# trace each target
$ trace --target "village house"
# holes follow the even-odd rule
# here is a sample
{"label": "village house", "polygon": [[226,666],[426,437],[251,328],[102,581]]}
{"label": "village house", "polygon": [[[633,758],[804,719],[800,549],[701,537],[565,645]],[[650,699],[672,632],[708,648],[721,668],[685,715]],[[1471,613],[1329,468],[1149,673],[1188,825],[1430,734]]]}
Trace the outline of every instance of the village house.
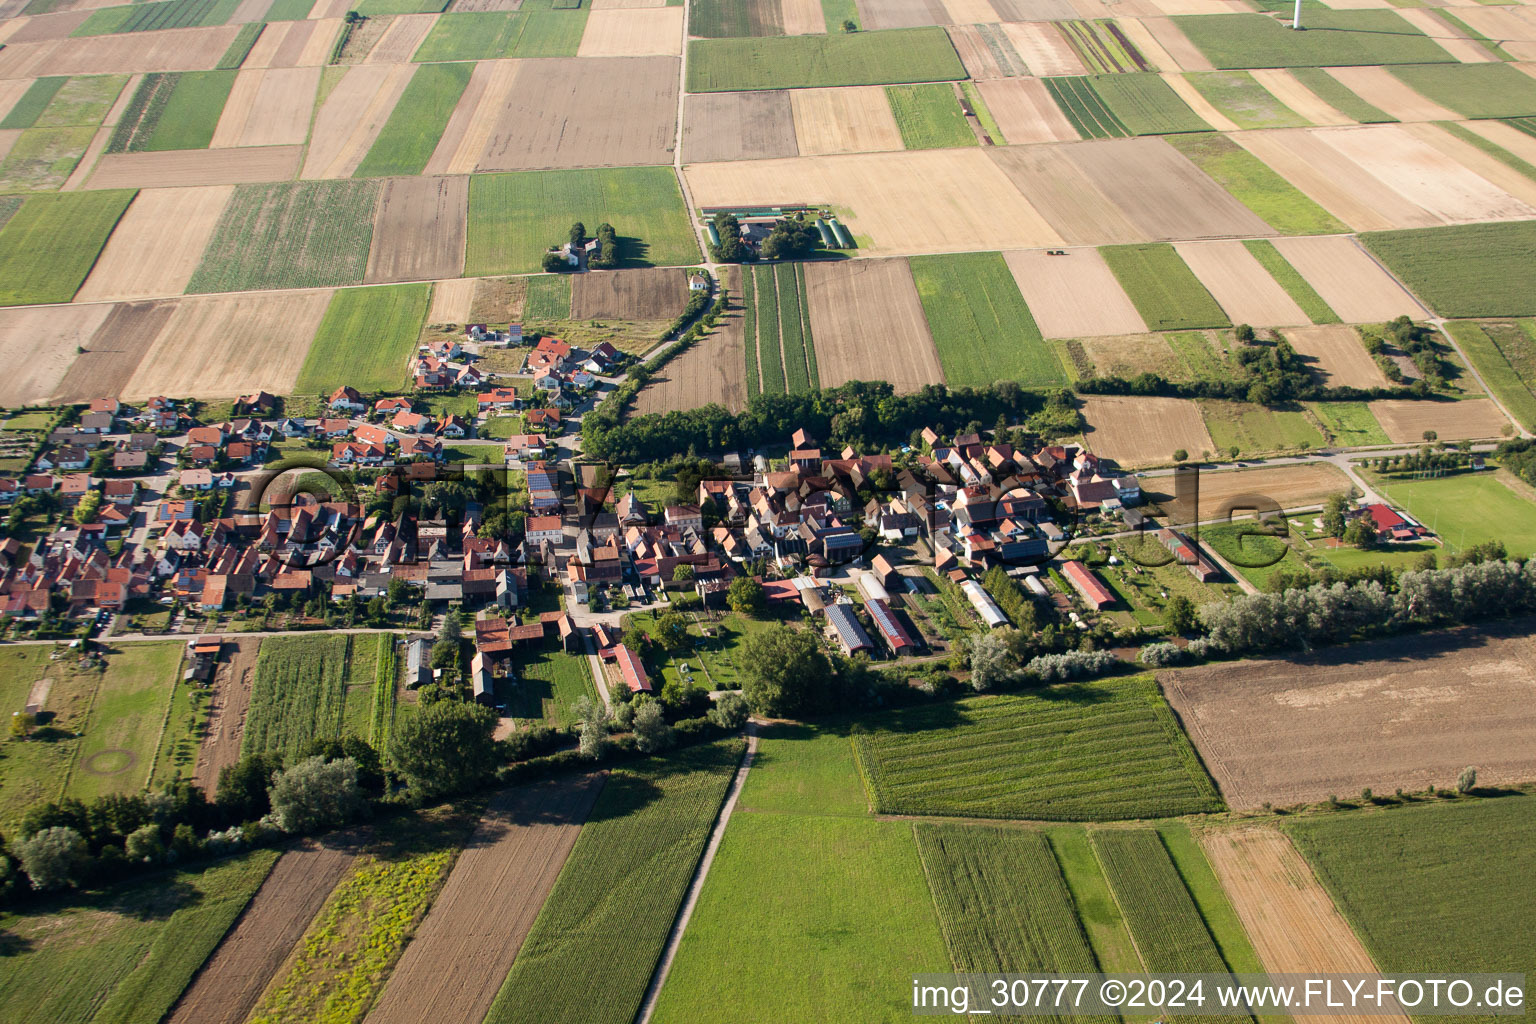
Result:
{"label": "village house", "polygon": [[327,408],[333,412],[341,412],[354,414],[363,412],[368,408],[362,396],[357,390],[349,386],[342,386],[331,394],[327,403]]}

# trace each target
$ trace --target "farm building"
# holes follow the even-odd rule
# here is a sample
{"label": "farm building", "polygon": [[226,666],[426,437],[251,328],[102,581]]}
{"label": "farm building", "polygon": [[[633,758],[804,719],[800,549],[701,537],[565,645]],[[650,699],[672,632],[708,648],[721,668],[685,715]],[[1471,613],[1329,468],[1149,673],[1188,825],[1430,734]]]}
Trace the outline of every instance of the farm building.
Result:
{"label": "farm building", "polygon": [[916,653],[917,645],[911,635],[891,609],[887,600],[870,599],[867,605],[868,610],[882,640],[893,655],[898,656]]}
{"label": "farm building", "polygon": [[1101,609],[1114,603],[1115,598],[1105,585],[1098,579],[1086,565],[1073,559],[1062,564],[1062,574],[1087,603],[1096,609]]}
{"label": "farm building", "polygon": [[890,599],[889,593],[873,572],[867,572],[857,576],[856,583],[859,590],[868,602],[882,601],[888,603]]}
{"label": "farm building", "polygon": [[652,692],[653,686],[639,657],[624,644],[619,644],[612,650],[623,680],[632,692]]}
{"label": "farm building", "polygon": [[873,644],[869,636],[857,619],[852,605],[841,603],[826,605],[825,612],[829,625],[836,635],[837,640],[844,653],[850,656],[859,651],[873,651]]}
{"label": "farm building", "polygon": [[477,652],[471,662],[473,697],[476,702],[489,705],[495,703],[495,687],[489,664],[483,652]]}
{"label": "farm building", "polygon": [[1179,562],[1187,567],[1195,578],[1203,582],[1212,582],[1221,578],[1222,573],[1204,555],[1196,543],[1180,532],[1165,528],[1157,532],[1157,537],[1164,547],[1176,556]]}
{"label": "farm building", "polygon": [[966,580],[960,583],[960,588],[983,621],[990,628],[998,628],[1008,624],[1008,618],[980,585],[973,580]]}
{"label": "farm building", "polygon": [[407,643],[407,660],[406,683],[407,688],[414,689],[431,682],[433,677],[430,665],[430,642],[425,638],[418,637]]}
{"label": "farm building", "polygon": [[1430,536],[1428,530],[1395,510],[1381,503],[1372,503],[1362,507],[1356,514],[1369,517],[1378,537],[1383,540],[1398,541],[1414,541]]}

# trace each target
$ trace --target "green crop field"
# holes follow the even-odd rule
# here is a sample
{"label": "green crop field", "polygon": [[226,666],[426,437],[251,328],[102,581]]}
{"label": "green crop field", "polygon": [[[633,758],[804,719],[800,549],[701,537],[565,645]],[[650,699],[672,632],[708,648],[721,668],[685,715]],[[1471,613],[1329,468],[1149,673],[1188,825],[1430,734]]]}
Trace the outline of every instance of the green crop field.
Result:
{"label": "green crop field", "polygon": [[962,92],[986,134],[998,145],[1006,145],[1006,139],[975,83],[968,81],[961,83]]}
{"label": "green crop field", "polygon": [[1045,83],[1054,100],[1082,138],[1126,137],[1132,133],[1116,118],[1094,87],[1091,79],[1083,76],[1068,77],[1046,78]]}
{"label": "green crop field", "polygon": [[757,329],[756,344],[763,391],[772,394],[785,394],[786,383],[782,355],[781,327],[779,321],[779,304],[777,300],[777,281],[770,266],[752,269],[757,307]]}
{"label": "green crop field", "polygon": [[689,0],[689,35],[698,37],[717,38],[784,35],[783,28],[779,23],[778,10],[768,5],[750,3],[746,0]]}
{"label": "green crop field", "polygon": [[917,972],[949,971],[951,964],[909,823],[847,817],[754,813],[737,810],[725,833],[656,1006],[655,1024],[688,1024],[719,1021],[721,978],[731,978],[731,1020],[740,1024],[777,1024],[788,1021],[897,1020],[910,1014],[910,995],[890,980]]}
{"label": "green crop field", "polygon": [[569,10],[478,11],[446,14],[439,18],[412,59],[421,62],[464,61],[503,58],[563,57],[576,55],[589,11],[587,7]]}
{"label": "green crop field", "polygon": [[1001,253],[987,252],[910,258],[913,276],[947,381],[952,385],[986,386],[1003,379],[1016,380],[1026,386],[1046,386],[1065,383],[1065,375],[1052,348],[1046,344]]}
{"label": "green crop field", "polygon": [[290,756],[314,739],[336,737],[341,735],[349,639],[346,635],[267,637],[260,647],[242,744],[242,754],[266,752]]}
{"label": "green crop field", "polygon": [[237,69],[242,65],[265,26],[264,22],[253,22],[242,25],[236,36],[224,54],[215,66],[215,70]]}
{"label": "green crop field", "polygon": [[888,86],[885,91],[905,147],[910,150],[966,147],[979,144],[964,115],[950,82],[912,85]]}
{"label": "green crop field", "polygon": [[279,851],[263,848],[202,867],[152,876],[145,880],[35,904],[24,914],[0,914],[0,933],[6,934],[5,984],[0,986],[0,1018],[11,1024],[127,1024],[162,1019],[268,875]]}
{"label": "green crop field", "polygon": [[1132,135],[1161,135],[1188,132],[1208,132],[1214,130],[1190,108],[1158,74],[1151,73],[1091,75],[1093,89],[1108,107],[1116,119]]}
{"label": "green crop field", "polygon": [[1530,257],[1536,250],[1536,222],[1527,221],[1364,233],[1360,240],[1422,299],[1441,316],[1460,318],[1536,315],[1536,264]]}
{"label": "green crop field", "polygon": [[235,12],[240,0],[163,0],[163,2],[145,3],[96,10],[71,34],[77,37],[223,25]]}
{"label": "green crop field", "polygon": [[1190,828],[1181,821],[1158,826],[1157,832],[1181,879],[1187,888],[1225,963],[1236,973],[1262,973],[1264,969],[1235,909]]}
{"label": "green crop field", "polygon": [[867,800],[857,769],[852,742],[847,727],[828,723],[810,724],[779,723],[760,729],[758,751],[739,798],[738,808],[761,812],[865,816],[868,810]]}
{"label": "green crop field", "polygon": [[71,77],[60,87],[46,107],[36,118],[32,125],[38,127],[99,126],[114,104],[127,82],[127,75],[106,75],[105,76]]}
{"label": "green crop field", "polygon": [[55,191],[62,187],[75,169],[98,130],[89,126],[61,128],[32,128],[23,130],[0,165],[0,193]]}
{"label": "green crop field", "polygon": [[1349,228],[1253,155],[1223,135],[1215,133],[1169,136],[1168,141],[1188,159],[1277,231],[1292,235],[1346,233]]}
{"label": "green crop field", "polygon": [[1390,441],[1366,402],[1314,402],[1305,404],[1316,416],[1330,436],[1329,444],[1337,446],[1387,445]]}
{"label": "green crop field", "polygon": [[687,92],[704,92],[857,85],[877,85],[960,80],[968,76],[943,28],[926,27],[892,30],[779,37],[690,40],[687,65]]}
{"label": "green crop field", "polygon": [[1295,269],[1268,239],[1253,239],[1244,242],[1245,247],[1293,299],[1314,324],[1337,324],[1343,321],[1316,291]]}
{"label": "green crop field", "polygon": [[1446,326],[1462,351],[1471,361],[1483,380],[1520,423],[1529,429],[1536,424],[1536,392],[1532,386],[1536,381],[1536,324],[1529,320],[1516,321],[1450,321]]}
{"label": "green crop field", "polygon": [[332,298],[295,383],[295,393],[326,394],[347,383],[365,392],[400,390],[410,378],[410,358],[414,354],[427,311],[431,285],[423,283],[337,290]]}
{"label": "green crop field", "polygon": [[37,121],[69,79],[65,76],[50,76],[36,79],[16,101],[4,118],[0,120],[0,129],[23,129],[32,127]]}
{"label": "green crop field", "polygon": [[1241,128],[1250,129],[1306,126],[1311,123],[1287,107],[1245,71],[1220,71],[1203,73],[1191,73],[1184,76],[1209,102]]}
{"label": "green crop field", "polygon": [[1495,540],[1502,541],[1511,557],[1526,557],[1536,553],[1536,504],[1517,493],[1492,474],[1463,475],[1417,480],[1380,480],[1377,486],[1394,504],[1406,509],[1413,518],[1436,532],[1452,551]]}
{"label": "green crop field", "polygon": [[512,666],[517,678],[516,683],[500,682],[496,693],[508,703],[508,714],[513,717],[563,727],[576,720],[571,707],[582,697],[598,700],[586,657],[567,653],[552,641],[540,649],[529,652],[521,652],[513,659]]}
{"label": "green crop field", "polygon": [[743,269],[744,291],[748,314],[745,322],[749,376],[755,393],[764,390],[776,393],[804,394],[820,386],[815,364],[814,344],[803,307],[803,272],[797,263]]}
{"label": "green crop field", "polygon": [[557,321],[570,319],[571,309],[571,279],[564,275],[546,275],[529,278],[523,318],[534,321]]}
{"label": "green crop field", "polygon": [[149,789],[154,790],[180,780],[190,780],[195,772],[197,757],[210,712],[211,694],[209,690],[195,684],[179,684],[174,687],[150,778]]}
{"label": "green crop field", "polygon": [[272,6],[268,10],[264,16],[265,21],[270,22],[296,20],[306,20],[314,6],[315,0],[273,0]]}
{"label": "green crop field", "polygon": [[177,679],[183,644],[176,643],[128,644],[113,652],[95,693],[65,790],[68,795],[86,800],[112,793],[135,793],[143,790],[151,772]]}
{"label": "green crop field", "polygon": [[1452,63],[1456,59],[1391,10],[1329,10],[1314,8],[1306,11],[1303,19],[1306,31],[1296,32],[1265,14],[1225,14],[1175,16],[1174,22],[1217,69],[1320,67],[1401,64]]}
{"label": "green crop field", "polygon": [[1223,327],[1231,325],[1226,315],[1171,245],[1163,243],[1104,246],[1099,251],[1150,329],[1157,330],[1173,330]]}
{"label": "green crop field", "polygon": [[1424,96],[1469,118],[1497,118],[1536,115],[1536,80],[1507,64],[1494,62],[1477,64],[1420,65],[1390,68],[1392,74]]}
{"label": "green crop field", "polygon": [[860,761],[879,812],[1079,820],[1166,816],[1220,809],[1221,801],[1150,675],[1055,687],[1024,695],[972,698],[953,704],[890,712],[868,719],[869,732],[855,737]]}
{"label": "green crop field", "polygon": [[1273,409],[1241,402],[1202,400],[1200,406],[1207,428],[1218,451],[1226,451],[1235,445],[1246,455],[1321,447],[1326,440],[1301,409]]}
{"label": "green crop field", "polygon": [[1109,973],[1142,973],[1145,969],[1137,952],[1122,914],[1114,899],[1100,864],[1089,841],[1087,829],[1079,827],[1056,827],[1046,833],[1079,918],[1092,947],[1101,971]]}
{"label": "green crop field", "polygon": [[138,151],[147,150],[166,106],[181,77],[179,73],[146,74],[121,114],[106,148],[107,153]]}
{"label": "green crop field", "polygon": [[806,317],[802,314],[801,300],[803,271],[799,263],[785,263],[774,267],[778,298],[782,350],[787,391],[792,394],[803,394],[819,388],[819,382],[812,377],[813,361],[810,354],[813,350],[813,341],[808,335]]}
{"label": "green crop field", "polygon": [[[1529,882],[1536,870],[1536,848],[1528,841],[1536,822],[1536,798],[1512,796],[1488,801],[1423,804],[1380,812],[1316,817],[1293,821],[1286,827],[1382,972],[1517,972],[1536,977],[1536,933],[1531,929]],[[1487,1016],[1463,1019],[1491,1022],[1502,1018]]]}
{"label": "green crop field", "polygon": [[189,282],[188,293],[361,284],[365,272],[381,181],[375,179],[312,181],[238,186],[222,215],[201,262]]}
{"label": "green crop field", "polygon": [[[486,1024],[541,1024],[553,1020],[580,1020],[594,1024],[626,1024],[633,1020],[742,753],[744,743],[736,739],[684,749],[670,756],[615,766],[486,1018]],[[604,968],[595,974],[589,968],[600,961]]]}
{"label": "green crop field", "polygon": [[741,273],[741,286],[742,294],[744,353],[746,366],[745,375],[748,398],[761,394],[762,390],[756,345],[757,333],[757,318],[755,308],[755,287],[754,283],[755,271],[753,267],[743,267]]}
{"label": "green crop field", "polygon": [[1081,20],[1056,21],[1056,26],[1087,69],[1096,73],[1119,73],[1154,70],[1114,22],[1106,18],[1093,21]]}
{"label": "green crop field", "polygon": [[0,231],[0,305],[55,303],[69,302],[85,279],[107,239],[136,193],[132,190],[108,190],[28,197]]}
{"label": "green crop field", "polygon": [[470,184],[466,277],[538,272],[547,247],[565,240],[571,223],[578,220],[590,226],[611,222],[620,239],[623,267],[695,264],[701,257],[676,178],[670,167],[625,168],[518,172],[472,176]]}
{"label": "green crop field", "polygon": [[1397,119],[1364,100],[1321,67],[1296,67],[1291,71],[1295,78],[1331,106],[1360,123],[1395,123]]}
{"label": "green crop field", "polygon": [[[396,714],[399,677],[399,668],[396,650],[396,638],[394,634],[381,634],[378,639],[372,709],[367,739],[376,751],[388,751]],[[359,642],[365,641],[354,641],[354,649]]]}
{"label": "green crop field", "polygon": [[364,177],[420,174],[425,167],[469,79],[474,66],[469,63],[424,64],[415,72],[374,144],[355,172],[354,177]]}
{"label": "green crop field", "polygon": [[211,141],[236,76],[235,70],[162,74],[146,76],[113,134],[108,151],[162,151],[206,148]]}

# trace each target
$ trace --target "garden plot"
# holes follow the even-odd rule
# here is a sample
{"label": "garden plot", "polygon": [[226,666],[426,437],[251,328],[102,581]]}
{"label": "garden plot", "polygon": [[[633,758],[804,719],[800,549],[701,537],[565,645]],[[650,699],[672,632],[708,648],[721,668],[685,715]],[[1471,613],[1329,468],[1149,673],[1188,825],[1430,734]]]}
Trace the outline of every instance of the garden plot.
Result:
{"label": "garden plot", "polygon": [[234,190],[233,185],[141,190],[120,221],[76,297],[77,302],[178,296],[185,290]]}
{"label": "garden plot", "polygon": [[1067,256],[1050,256],[1040,250],[1006,252],[1005,257],[1024,298],[1045,338],[1070,338],[1144,333],[1148,327],[1095,248],[1069,249]]}
{"label": "garden plot", "polygon": [[1043,82],[1035,78],[1007,78],[980,82],[977,87],[1008,143],[1012,145],[1078,140],[1078,133],[1049,94]]}
{"label": "garden plot", "polygon": [[0,382],[0,406],[11,408],[44,403],[56,391],[80,348],[85,347],[111,312],[111,305],[96,304],[73,306],[34,306],[0,310],[0,359],[11,368]]}
{"label": "garden plot", "polygon": [[1029,68],[999,24],[961,24],[948,28],[948,34],[969,76],[978,82],[1028,74]]}
{"label": "garden plot", "polygon": [[30,43],[8,44],[0,54],[0,79],[61,75],[128,74],[161,71],[213,70],[240,30],[240,26],[219,26],[63,39]]}
{"label": "garden plot", "polygon": [[386,180],[376,212],[365,280],[368,284],[456,277],[463,271],[468,207],[468,178],[463,176],[396,178]]}
{"label": "garden plot", "polygon": [[879,86],[792,90],[788,92],[799,155],[806,156],[851,153],[864,153],[903,149],[903,142],[884,88]]}
{"label": "garden plot", "polygon": [[640,414],[692,409],[713,403],[738,413],[747,406],[745,366],[743,307],[741,301],[740,268],[726,268],[724,285],[729,291],[727,311],[719,326],[680,355],[668,361],[636,396],[634,409]]}
{"label": "garden plot", "polygon": [[120,394],[142,359],[168,321],[177,304],[175,300],[155,302],[113,304],[98,330],[84,342],[85,350],[73,360],[50,400],[55,403],[78,403]]}
{"label": "garden plot", "polygon": [[986,151],[1021,192],[1064,239],[1076,244],[1138,242],[1150,240],[1148,235],[1136,225],[1107,197],[1094,186],[1070,158],[1068,147],[999,147]]}
{"label": "garden plot", "polygon": [[1239,810],[1324,800],[1330,795],[1354,795],[1367,786],[1384,793],[1451,785],[1464,767],[1476,764],[1481,785],[1498,785],[1528,780],[1536,774],[1536,704],[1530,701],[1530,666],[1536,655],[1536,639],[1499,630],[1460,630],[1389,639],[1308,656],[1203,667],[1158,674],[1164,690],[1230,805]]}
{"label": "garden plot", "polygon": [[368,153],[416,70],[413,64],[394,65],[355,65],[350,67],[317,112],[310,144],[301,174],[305,178],[346,178],[352,175]]}
{"label": "garden plot", "polygon": [[579,275],[572,280],[571,319],[671,320],[683,312],[689,297],[686,275],[682,270],[670,268],[654,268],[597,272]]}
{"label": "garden plot", "polygon": [[477,63],[454,111],[450,116],[432,156],[425,165],[424,174],[467,174],[473,172],[485,148],[500,111],[510,95],[519,62],[514,60],[490,60]]}
{"label": "garden plot", "polygon": [[643,9],[593,11],[588,17],[577,53],[578,57],[614,57],[681,56],[684,10],[681,6]]}
{"label": "garden plot", "polygon": [[333,41],[341,25],[341,18],[333,19],[289,21],[268,23],[242,64],[242,68],[321,66],[327,63]]}
{"label": "garden plot", "polygon": [[1427,313],[1393,277],[1384,270],[1350,238],[1342,236],[1276,238],[1273,242],[1281,254],[1346,323],[1381,323],[1401,315],[1422,319]]}
{"label": "garden plot", "polygon": [[789,91],[763,91],[759,92],[691,94],[684,101],[683,160],[690,162],[710,162],[744,159],[763,159],[799,155],[795,120]]}
{"label": "garden plot", "polygon": [[1363,388],[1391,387],[1390,383],[1374,360],[1365,349],[1357,331],[1350,326],[1326,325],[1290,329],[1282,332],[1294,349],[1311,362],[1313,369],[1319,372],[1326,387],[1348,386]]}
{"label": "garden plot", "polygon": [[1085,75],[1088,70],[1054,24],[1011,23],[1003,24],[1003,30],[1031,73],[1039,77]]}
{"label": "garden plot", "polygon": [[1259,132],[1236,133],[1230,137],[1348,226],[1357,231],[1387,229],[1398,226],[1427,226],[1442,223],[1440,219],[1396,190],[1389,187],[1310,128]]}
{"label": "garden plot", "polygon": [[894,29],[949,25],[951,20],[941,0],[856,0],[862,27],[867,30]]}
{"label": "garden plot", "polygon": [[1233,241],[1176,242],[1175,249],[1220,305],[1234,324],[1246,323],[1256,327],[1273,327],[1311,324],[1311,320],[1241,242]]}
{"label": "garden plot", "polygon": [[173,394],[212,398],[233,397],[260,389],[279,394],[290,393],[331,296],[330,289],[301,291],[184,298],[124,388],[124,400],[138,400],[158,394]]}
{"label": "garden plot", "polygon": [[394,18],[387,29],[365,58],[364,63],[375,64],[392,64],[408,62],[430,32],[440,15],[428,13],[400,15]]}
{"label": "garden plot", "polygon": [[[476,169],[482,171],[602,166],[658,165],[672,163],[678,87],[677,59],[668,57],[625,57],[621,58],[559,58],[520,63],[511,92],[502,105]],[[614,82],[625,82],[625,89],[615,93]]]}
{"label": "garden plot", "polygon": [[1082,412],[1088,424],[1084,437],[1087,447],[1101,457],[1108,458],[1125,468],[1170,463],[1174,451],[1181,449],[1194,455],[1215,449],[1197,403],[1188,399],[1134,396],[1090,396],[1082,396]]}
{"label": "garden plot", "polygon": [[251,148],[105,154],[98,162],[88,182],[92,189],[131,187],[148,188],[225,185],[285,181],[297,174],[303,147],[295,145]]}
{"label": "garden plot", "polygon": [[1368,103],[1380,109],[1400,121],[1438,121],[1459,119],[1458,113],[1431,101],[1412,88],[1384,67],[1337,67],[1327,69],[1327,73]]}
{"label": "garden plot", "polygon": [[1422,443],[1424,431],[1434,431],[1442,441],[1497,438],[1509,422],[1490,399],[1480,399],[1440,402],[1388,399],[1369,403],[1371,409],[1392,443]]}
{"label": "garden plot", "polygon": [[210,142],[210,148],[302,145],[307,139],[321,74],[320,67],[256,69],[240,71]]}
{"label": "garden plot", "polygon": [[928,384],[944,382],[943,374],[908,262],[897,259],[804,264],[808,309],[822,387],[831,388],[851,380],[887,380],[899,391],[912,391]]}

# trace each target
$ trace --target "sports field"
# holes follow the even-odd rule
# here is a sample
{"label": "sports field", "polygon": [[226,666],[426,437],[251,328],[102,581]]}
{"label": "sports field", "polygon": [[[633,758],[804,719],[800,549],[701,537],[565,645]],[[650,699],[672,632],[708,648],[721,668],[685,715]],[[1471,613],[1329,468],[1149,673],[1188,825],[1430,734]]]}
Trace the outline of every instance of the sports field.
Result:
{"label": "sports field", "polygon": [[1536,504],[1509,487],[1493,473],[1416,480],[1383,479],[1380,485],[1390,500],[1401,505],[1417,520],[1433,530],[1454,550],[1494,540],[1502,541],[1511,555],[1523,557],[1536,553]]}

